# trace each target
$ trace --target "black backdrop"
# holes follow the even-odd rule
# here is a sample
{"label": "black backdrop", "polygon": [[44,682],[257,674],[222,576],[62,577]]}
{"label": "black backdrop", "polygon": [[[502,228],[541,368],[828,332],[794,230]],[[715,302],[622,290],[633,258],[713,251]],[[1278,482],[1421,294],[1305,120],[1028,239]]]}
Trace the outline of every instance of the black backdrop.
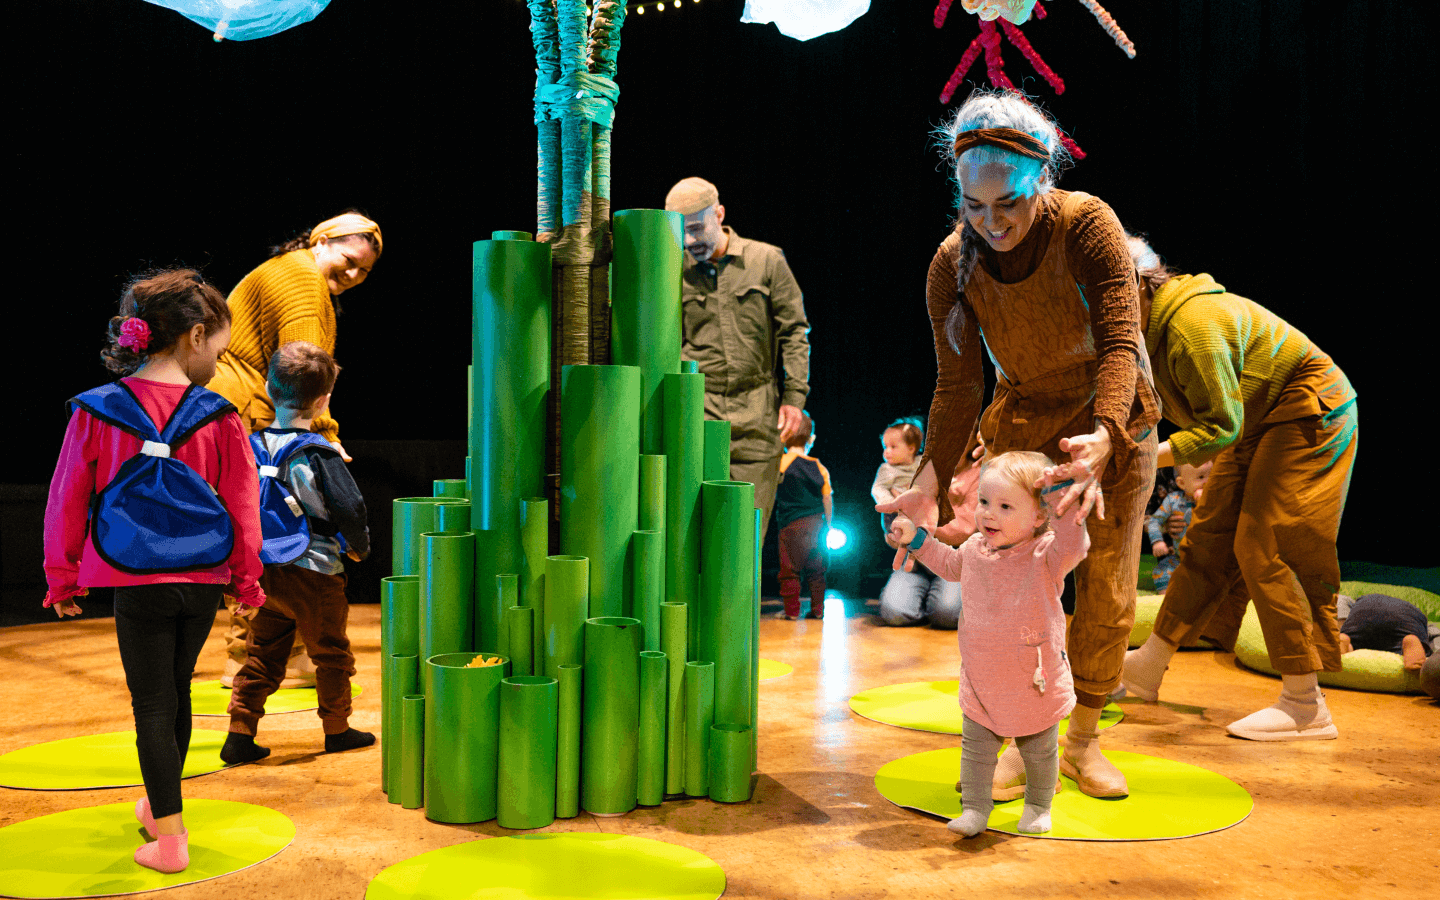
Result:
{"label": "black backdrop", "polygon": [[[369,283],[345,296],[337,355],[345,369],[333,406],[347,439],[463,440],[469,309],[469,244],[496,229],[534,229],[533,60],[526,7],[518,0],[427,3],[337,0],[315,21],[266,40],[215,44],[202,28],[142,0],[53,0],[27,5],[11,35],[10,270],[7,351],[16,383],[10,392],[7,482],[47,482],[63,428],[62,400],[107,378],[97,359],[102,328],[128,275],[147,265],[197,265],[226,292],[279,241],[352,204],[381,222],[388,249]],[[1436,562],[1423,495],[1405,490],[1427,478],[1416,432],[1429,429],[1435,293],[1423,268],[1433,255],[1429,229],[1418,226],[1434,141],[1422,137],[1435,109],[1432,29],[1396,4],[1346,0],[1108,2],[1140,53],[1128,60],[1077,2],[1050,0],[1048,18],[1025,25],[1025,34],[1067,83],[1059,97],[1006,45],[1007,72],[1040,100],[1089,154],[1060,183],[1100,195],[1182,271],[1202,271],[1281,314],[1334,356],[1360,392],[1364,438],[1341,539],[1341,558],[1414,565]],[[812,411],[841,506],[873,529],[867,498],[882,426],[897,415],[927,410],[935,364],[923,296],[925,268],[952,221],[952,190],[928,134],[947,112],[937,96],[978,24],[956,4],[944,29],[933,28],[931,0],[881,0],[849,29],[804,43],[738,20],[743,0],[685,0],[683,8],[630,16],[621,33],[612,207],[658,207],[672,182],[695,173],[718,183],[728,220],[740,233],[782,245],[804,291],[812,326]]]}

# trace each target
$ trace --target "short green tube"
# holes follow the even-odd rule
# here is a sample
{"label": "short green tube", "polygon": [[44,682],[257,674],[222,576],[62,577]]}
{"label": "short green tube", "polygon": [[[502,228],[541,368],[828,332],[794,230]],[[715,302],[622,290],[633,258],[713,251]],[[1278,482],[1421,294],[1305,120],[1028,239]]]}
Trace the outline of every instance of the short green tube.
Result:
{"label": "short green tube", "polygon": [[[698,575],[700,567],[700,518],[699,499],[704,459],[704,375],[692,374],[666,375],[664,391],[665,408],[666,504],[666,567],[665,600],[694,605],[698,596]],[[693,653],[694,635],[693,629],[688,638],[688,650]]]}
{"label": "short green tube", "polygon": [[389,661],[393,653],[418,656],[419,636],[419,575],[388,576],[381,579],[382,625],[381,659],[382,663],[382,729],[381,734],[382,786],[388,794],[390,769],[398,760],[399,735],[398,731],[399,719],[391,712],[390,697],[392,689]]}
{"label": "short green tube", "polygon": [[383,660],[386,669],[382,674],[389,683],[389,689],[382,698],[382,745],[387,740],[391,742],[391,756],[388,768],[382,767],[382,776],[390,803],[400,803],[402,799],[401,776],[404,764],[403,733],[403,697],[421,692],[420,681],[419,658],[413,654],[393,654]]}
{"label": "short green tube", "polygon": [[615,364],[639,367],[642,376],[639,412],[642,453],[659,454],[663,437],[661,385],[664,375],[679,371],[682,339],[680,289],[683,258],[683,217],[679,213],[653,209],[632,209],[615,212],[612,219],[613,253],[610,274],[611,310],[611,357]]}
{"label": "short green tube", "polygon": [[556,799],[556,746],[558,711],[558,682],[553,678],[521,675],[503,679],[500,689],[500,735],[498,769],[498,804],[497,823],[503,828],[528,829],[544,827],[554,822]]}
{"label": "short green tube", "polygon": [[532,232],[511,230],[497,230],[491,232],[491,240],[533,241],[533,237]]}
{"label": "short green tube", "polygon": [[436,527],[432,530],[436,532],[458,532],[471,531],[471,504],[462,498],[446,496],[442,498],[436,497],[443,502],[437,503],[435,509]]}
{"label": "short green tube", "polygon": [[436,514],[435,505],[446,502],[451,498],[423,497],[411,497],[394,499],[392,506],[392,575],[414,575],[420,572],[420,537],[422,533],[435,531]]}
{"label": "short green tube", "polygon": [[660,650],[660,605],[663,599],[664,551],[663,534],[659,531],[638,531],[633,532],[630,553],[632,569],[633,599],[633,617],[639,619],[643,627],[643,648],[647,650]]}
{"label": "short green tube", "polygon": [[579,812],[581,758],[580,753],[582,722],[581,715],[583,666],[568,663],[557,666],[558,696],[556,811],[556,817],[574,818]]}
{"label": "short green tube", "polygon": [[642,629],[638,620],[627,617],[592,617],[585,622],[581,752],[581,805],[586,812],[602,815],[618,815],[633,809],[637,801],[637,781],[640,681],[640,661]]}
{"label": "short green tube", "polygon": [[729,422],[724,420],[705,420],[704,425],[704,457],[702,477],[704,481],[728,481],[730,477],[730,443],[731,427]]}
{"label": "short green tube", "polygon": [[679,372],[683,374],[697,374],[699,371],[698,362],[693,360],[681,360]]}
{"label": "short green tube", "polygon": [[440,822],[455,824],[477,823],[495,818],[497,811],[499,705],[500,686],[508,668],[507,662],[492,666],[466,667],[477,655],[473,652],[438,654],[428,659],[429,681],[425,694],[425,761],[424,798],[427,817]]}
{"label": "short green tube", "polygon": [[722,802],[742,802],[750,799],[751,772],[751,730],[748,725],[714,724],[710,728],[709,771],[709,798]]}
{"label": "short green tube", "polygon": [[545,602],[543,612],[544,646],[544,670],[540,673],[548,677],[557,677],[557,667],[567,664],[581,664],[583,660],[583,633],[588,610],[589,560],[583,557],[567,556],[549,556],[547,560],[545,583]]}
{"label": "short green tube", "polygon": [[715,662],[715,722],[723,724],[749,725],[752,720],[750,705],[752,682],[751,664],[754,597],[755,522],[754,487],[748,482],[706,482],[702,486],[702,569],[698,658]]}
{"label": "short green tube", "polygon": [[[512,604],[506,608],[505,629],[506,645],[500,648],[500,652],[511,659],[513,677],[531,676],[533,672],[532,654],[533,650],[533,609]],[[518,576],[499,576],[500,579],[510,578],[518,582]]]}
{"label": "short green tube", "polygon": [[402,697],[402,716],[400,764],[400,803],[404,809],[416,809],[423,806],[424,768],[424,718],[425,698],[423,694],[409,694]]}
{"label": "short green tube", "polygon": [[707,661],[686,662],[684,679],[685,697],[685,793],[692,796],[706,796],[708,792],[710,729],[714,719],[714,663]]}
{"label": "short green tube", "polygon": [[549,505],[547,499],[532,497],[521,500],[520,527],[521,555],[519,604],[534,610],[534,644],[532,652],[533,670],[536,674],[542,674],[544,653],[544,577],[546,569],[546,559],[549,554]]}
{"label": "short green tube", "polygon": [[684,791],[684,737],[684,674],[687,658],[686,643],[687,639],[686,604],[669,602],[661,604],[661,645],[667,659],[666,716],[666,772],[665,793],[678,795]]}
{"label": "short green tube", "polygon": [[444,497],[466,499],[466,481],[462,479],[436,479],[433,483],[433,496],[437,498]]}
{"label": "short green tube", "polygon": [[663,801],[665,790],[666,758],[665,752],[668,667],[665,653],[656,651],[641,651],[640,656],[640,694],[637,763],[637,801],[640,805],[655,806]]}
{"label": "short green tube", "polygon": [[421,536],[422,564],[420,575],[421,611],[420,654],[424,660],[439,654],[464,651],[472,648],[475,534],[468,532],[425,533]]}
{"label": "short green tube", "polygon": [[631,534],[636,528],[638,508],[640,369],[628,366],[572,365],[562,367],[561,398],[560,546],[563,553],[590,558],[590,617],[623,616],[631,593],[628,584],[630,572],[626,562]]}

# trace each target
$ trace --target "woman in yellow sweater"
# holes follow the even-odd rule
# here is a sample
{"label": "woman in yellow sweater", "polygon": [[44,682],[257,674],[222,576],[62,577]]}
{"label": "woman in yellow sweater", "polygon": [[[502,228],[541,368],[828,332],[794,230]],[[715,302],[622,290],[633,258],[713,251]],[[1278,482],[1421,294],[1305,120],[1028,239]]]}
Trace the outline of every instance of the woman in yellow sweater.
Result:
{"label": "woman in yellow sweater", "polygon": [[[233,403],[251,433],[261,431],[274,421],[275,413],[266,390],[266,376],[272,355],[285,343],[307,340],[333,355],[335,349],[337,297],[364,282],[380,254],[384,244],[378,224],[359,213],[347,212],[316,225],[305,238],[294,240],[278,248],[273,256],[248,274],[229,295],[228,304],[232,320],[230,345],[218,359],[216,375],[207,387]],[[222,680],[228,687],[246,659],[245,641],[249,622],[232,615],[227,636],[227,663]],[[314,670],[303,655],[303,644],[296,642],[282,687],[314,685]],[[339,441],[338,426],[327,407],[314,421],[311,429],[325,437],[347,462],[351,460]],[[227,608],[234,609],[227,596]]]}
{"label": "woman in yellow sweater", "polygon": [[1273,666],[1282,674],[1283,688],[1279,702],[1228,725],[1230,734],[1254,740],[1275,741],[1332,739],[1338,735],[1318,686],[1317,672],[1342,669],[1335,596],[1340,578],[1336,540],[1358,444],[1357,396],[1342,370],[1303,334],[1255,302],[1228,293],[1208,275],[1179,275],[1165,267],[1145,241],[1128,238],[1141,287],[1142,320],[1147,322],[1145,338],[1165,416],[1181,428],[1159,447],[1158,465],[1215,463],[1180,549],[1182,561],[1171,580],[1150,640],[1126,656],[1121,683],[1129,694],[1154,701],[1167,665],[1177,646],[1194,641],[1242,581],[1255,606]]}

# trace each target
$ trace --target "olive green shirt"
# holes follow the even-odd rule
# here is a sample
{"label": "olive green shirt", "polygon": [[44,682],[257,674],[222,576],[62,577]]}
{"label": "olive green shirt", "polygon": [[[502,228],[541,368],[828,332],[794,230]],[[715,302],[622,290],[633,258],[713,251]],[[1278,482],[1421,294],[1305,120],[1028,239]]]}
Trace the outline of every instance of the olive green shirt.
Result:
{"label": "olive green shirt", "polygon": [[782,452],[777,423],[780,404],[803,408],[809,389],[809,330],[802,295],[781,250],[774,245],[742,238],[726,225],[727,252],[717,260],[698,262],[686,252],[682,280],[683,318],[683,359],[695,361],[706,378],[705,414],[708,419],[731,421],[731,460],[754,462],[778,457]]}

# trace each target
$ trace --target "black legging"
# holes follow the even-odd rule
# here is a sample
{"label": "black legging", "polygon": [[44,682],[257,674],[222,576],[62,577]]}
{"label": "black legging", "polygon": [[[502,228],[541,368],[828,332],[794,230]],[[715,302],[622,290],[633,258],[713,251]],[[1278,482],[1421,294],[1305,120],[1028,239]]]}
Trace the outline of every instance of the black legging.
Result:
{"label": "black legging", "polygon": [[153,816],[157,819],[182,812],[180,782],[191,734],[190,682],[198,655],[211,630],[224,588],[212,584],[169,583],[116,588],[114,605],[117,637],[136,725],[136,741],[141,772]]}

